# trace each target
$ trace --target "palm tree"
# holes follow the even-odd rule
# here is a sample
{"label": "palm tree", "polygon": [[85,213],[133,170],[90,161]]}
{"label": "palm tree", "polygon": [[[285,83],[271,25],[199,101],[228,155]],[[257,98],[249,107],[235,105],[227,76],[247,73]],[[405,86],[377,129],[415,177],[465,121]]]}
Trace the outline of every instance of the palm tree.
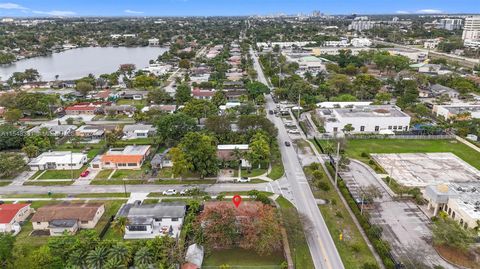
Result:
{"label": "palm tree", "polygon": [[111,247],[109,252],[108,255],[109,260],[113,260],[118,261],[122,264],[124,265],[128,265],[129,264],[131,260],[131,256],[129,248],[126,245],[122,244],[116,244]]}
{"label": "palm tree", "polygon": [[148,248],[149,247],[142,247],[135,253],[134,262],[134,264],[136,268],[148,268],[153,262],[153,258],[152,254]]}
{"label": "palm tree", "polygon": [[90,251],[87,256],[86,258],[86,262],[89,268],[94,269],[103,269],[104,266],[107,260],[108,254],[108,249],[102,246],[100,246],[95,249]]}
{"label": "palm tree", "polygon": [[112,225],[112,229],[116,231],[117,233],[122,234],[125,232],[125,227],[126,227],[128,223],[128,219],[124,216],[120,216],[122,217],[118,217],[115,221],[113,221]]}
{"label": "palm tree", "polygon": [[241,160],[243,156],[243,153],[237,148],[235,148],[232,153],[232,156],[237,160],[239,172],[239,178],[241,178],[241,162],[242,164]]}
{"label": "palm tree", "polygon": [[75,268],[86,268],[85,257],[86,259],[86,254],[83,250],[79,249],[76,250],[70,254],[69,260],[69,264],[73,266]]}
{"label": "palm tree", "polygon": [[115,259],[109,259],[105,264],[103,268],[106,269],[127,269],[127,265],[123,263],[119,260]]}

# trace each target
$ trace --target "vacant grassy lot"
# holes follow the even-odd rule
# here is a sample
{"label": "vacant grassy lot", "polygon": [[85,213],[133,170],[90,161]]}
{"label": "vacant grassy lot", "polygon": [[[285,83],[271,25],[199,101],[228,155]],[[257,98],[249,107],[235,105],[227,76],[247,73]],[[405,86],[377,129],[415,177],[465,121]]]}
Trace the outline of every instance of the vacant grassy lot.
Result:
{"label": "vacant grassy lot", "polygon": [[205,257],[204,264],[203,262],[202,268],[218,268],[222,265],[229,265],[229,269],[250,269],[269,268],[273,269],[280,268],[280,264],[284,261],[283,253],[281,252],[274,253],[273,255],[267,256],[258,256],[255,252],[236,248],[237,249],[223,250],[219,250],[213,251],[210,255]]}
{"label": "vacant grassy lot", "polygon": [[70,181],[48,181],[37,180],[33,181],[27,181],[22,184],[25,186],[65,186],[72,185],[74,181],[68,180]]}
{"label": "vacant grassy lot", "polygon": [[146,170],[143,168],[139,170],[116,170],[114,174],[112,175],[111,179],[142,179],[146,174]]}
{"label": "vacant grassy lot", "polygon": [[104,169],[106,170],[101,170],[95,177],[94,179],[107,179],[108,177],[113,171],[112,169]]}
{"label": "vacant grassy lot", "polygon": [[287,235],[293,261],[296,268],[314,268],[314,267],[310,252],[304,233],[302,224],[299,217],[298,213],[294,206],[286,199],[281,196],[275,200],[281,208],[279,210],[282,216],[283,222]]}
{"label": "vacant grassy lot", "polygon": [[[267,169],[263,169],[261,168],[259,169],[257,168],[249,170],[243,169],[242,168],[241,175],[243,177],[257,177],[266,173],[267,171]],[[234,172],[234,177],[238,177],[238,169],[235,169]]]}
{"label": "vacant grassy lot", "polygon": [[[320,170],[323,174],[322,181],[327,183],[329,187],[328,191],[320,190],[312,187],[315,197],[321,199],[327,200],[330,202],[324,205],[319,205],[320,210],[343,262],[346,268],[353,269],[360,269],[364,263],[376,263],[375,259],[352,219],[347,209],[342,202],[338,193],[333,189],[333,185],[327,177],[324,170],[320,166]],[[312,172],[309,168],[305,168],[306,175],[310,178]],[[343,240],[339,240],[342,233]]]}
{"label": "vacant grassy lot", "polygon": [[[366,162],[368,162],[367,158],[361,156],[362,152],[369,153],[421,153],[444,152],[451,152],[478,169],[480,169],[480,162],[479,153],[460,142],[453,140],[413,140],[391,139],[357,139],[353,140],[348,140],[346,147],[346,154],[350,157]],[[333,143],[326,141],[320,141],[322,145],[328,143]]]}

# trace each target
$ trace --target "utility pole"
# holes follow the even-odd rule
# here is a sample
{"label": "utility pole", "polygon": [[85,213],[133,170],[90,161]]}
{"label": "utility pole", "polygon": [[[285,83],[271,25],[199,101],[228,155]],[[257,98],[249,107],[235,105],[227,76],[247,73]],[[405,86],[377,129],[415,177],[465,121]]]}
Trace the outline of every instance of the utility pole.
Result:
{"label": "utility pole", "polygon": [[337,145],[337,158],[335,162],[335,177],[334,184],[335,182],[335,187],[337,187],[338,175],[338,170],[340,159],[339,153],[340,149],[340,143],[338,140]]}

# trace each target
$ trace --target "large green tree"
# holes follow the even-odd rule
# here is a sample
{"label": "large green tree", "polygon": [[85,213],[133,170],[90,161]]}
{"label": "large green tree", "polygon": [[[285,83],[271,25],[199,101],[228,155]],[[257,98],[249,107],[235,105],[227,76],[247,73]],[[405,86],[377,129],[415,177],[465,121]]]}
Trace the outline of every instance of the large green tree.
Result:
{"label": "large green tree", "polygon": [[204,178],[205,176],[214,175],[218,172],[218,160],[216,154],[216,146],[214,138],[208,135],[203,134],[196,132],[190,132],[185,135],[178,146],[184,154],[187,161],[192,164],[192,171],[200,174],[201,178]]}
{"label": "large green tree", "polygon": [[207,100],[199,99],[193,99],[185,104],[185,106],[182,111],[189,116],[197,119],[199,124],[200,123],[200,119],[205,118],[206,118],[212,115],[216,115],[218,111],[218,109],[214,104]]}
{"label": "large green tree", "polygon": [[191,89],[189,85],[184,83],[183,83],[179,85],[178,85],[176,90],[175,97],[176,103],[179,105],[183,104],[191,100],[192,98],[191,93]]}
{"label": "large green tree", "polygon": [[24,140],[24,132],[9,124],[2,124],[4,125],[0,125],[0,150],[11,149],[16,149],[20,148],[23,144]]}
{"label": "large green tree", "polygon": [[185,113],[180,112],[178,113],[165,115],[161,117],[157,120],[155,124],[157,128],[157,133],[161,140],[170,145],[179,140],[187,133],[193,131],[197,130],[195,119],[185,114]]}

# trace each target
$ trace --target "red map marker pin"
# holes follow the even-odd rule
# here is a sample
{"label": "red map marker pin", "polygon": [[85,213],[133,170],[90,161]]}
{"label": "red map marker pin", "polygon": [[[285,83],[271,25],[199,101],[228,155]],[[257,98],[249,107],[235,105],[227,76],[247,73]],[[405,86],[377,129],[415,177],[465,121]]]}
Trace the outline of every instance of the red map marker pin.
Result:
{"label": "red map marker pin", "polygon": [[233,196],[232,200],[236,207],[237,208],[238,208],[242,200],[241,196],[240,195],[236,195],[234,196]]}

